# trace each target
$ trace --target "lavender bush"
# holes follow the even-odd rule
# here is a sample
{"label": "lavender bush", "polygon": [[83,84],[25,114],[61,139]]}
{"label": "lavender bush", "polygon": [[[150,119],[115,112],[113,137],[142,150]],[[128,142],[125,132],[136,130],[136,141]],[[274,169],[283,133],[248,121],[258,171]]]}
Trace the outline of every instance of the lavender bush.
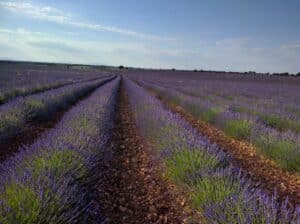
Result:
{"label": "lavender bush", "polygon": [[0,140],[3,141],[8,138],[13,136],[19,132],[23,129],[26,123],[34,119],[50,116],[56,111],[64,108],[68,105],[76,101],[79,97],[83,96],[89,92],[93,90],[99,86],[111,80],[113,78],[104,78],[86,82],[70,85],[56,89],[37,94],[26,96],[28,97],[20,97],[6,104],[0,106]]}
{"label": "lavender bush", "polygon": [[81,102],[74,108],[67,113],[54,129],[49,131],[33,144],[26,149],[20,152],[2,164],[0,168],[0,223],[86,223],[92,207],[91,204],[93,197],[88,189],[97,175],[99,175],[98,171],[95,171],[97,164],[103,160],[110,140],[111,130],[113,123],[113,112],[116,101],[117,90],[119,83],[119,78],[118,78],[96,90],[88,99]]}
{"label": "lavender bush", "polygon": [[239,168],[231,165],[231,158],[223,153],[221,149],[216,145],[210,143],[206,137],[202,136],[186,122],[177,115],[172,113],[164,108],[162,104],[156,99],[148,94],[140,87],[128,80],[125,80],[125,87],[129,94],[130,103],[133,110],[138,127],[142,134],[161,155],[166,164],[166,175],[180,185],[188,189],[191,194],[192,206],[205,214],[208,223],[264,223],[268,224],[287,223],[293,223],[295,224],[300,222],[300,207],[292,208],[287,206],[288,202],[282,203],[278,203],[276,193],[272,196],[269,196],[258,187],[253,187],[258,185],[249,181],[241,172]]}
{"label": "lavender bush", "polygon": [[[221,88],[221,84],[228,85],[226,81],[220,80],[213,76],[208,81],[204,78],[203,83],[199,82],[195,83],[204,86],[190,94],[195,84],[188,81],[185,77],[181,76],[184,82],[179,82],[181,87],[177,87],[175,81],[179,81],[179,77],[168,76],[161,79],[154,74],[153,76],[130,76],[144,86],[153,89],[158,93],[160,97],[176,105],[180,105],[193,115],[220,128],[229,136],[241,140],[248,141],[255,145],[261,153],[277,162],[283,169],[294,172],[300,172],[300,135],[298,130],[300,127],[300,119],[298,115],[289,111],[293,108],[296,112],[298,105],[288,97],[289,106],[282,102],[282,96],[271,96],[267,89],[263,91],[258,84],[258,93],[254,89],[253,81],[249,83],[242,83],[245,89],[241,90],[238,95],[238,90],[231,85],[229,90],[226,90],[226,95],[219,93],[225,88]],[[266,107],[267,102],[273,102],[274,107]],[[296,92],[293,97],[295,101],[298,96]],[[254,101],[252,104],[245,101]],[[213,87],[213,81],[217,83]],[[265,99],[267,95],[271,99]],[[278,88],[275,84],[273,88]],[[239,97],[242,94],[244,98]],[[168,84],[165,80],[169,80]],[[281,94],[286,95],[286,93]]]}
{"label": "lavender bush", "polygon": [[19,96],[23,96],[40,92],[60,87],[65,85],[72,84],[84,81],[90,81],[102,77],[107,75],[95,72],[89,72],[69,70],[57,69],[56,70],[50,69],[38,69],[34,67],[19,68],[18,66],[11,68],[8,66],[2,66],[0,69],[0,104],[4,103],[14,98]]}

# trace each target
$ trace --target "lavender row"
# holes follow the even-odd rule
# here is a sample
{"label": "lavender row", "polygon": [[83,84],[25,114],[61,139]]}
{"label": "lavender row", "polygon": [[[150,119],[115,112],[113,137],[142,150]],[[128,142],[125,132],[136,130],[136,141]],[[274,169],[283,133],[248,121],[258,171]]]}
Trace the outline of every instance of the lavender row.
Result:
{"label": "lavender row", "polygon": [[[204,118],[205,121],[224,127],[223,121],[227,119],[241,119],[246,120],[252,123],[256,134],[259,129],[259,134],[263,134],[263,132],[271,132],[275,135],[282,139],[286,139],[294,142],[298,144],[300,143],[300,134],[294,132],[289,130],[285,131],[274,128],[262,121],[261,118],[262,114],[257,113],[254,107],[254,110],[248,110],[239,105],[229,105],[223,102],[218,104],[218,100],[214,98],[211,100],[206,100],[201,97],[197,97],[180,92],[164,86],[160,84],[155,84],[151,82],[138,81],[143,85],[156,90],[164,97],[176,104],[179,104],[195,115]],[[250,136],[246,136],[247,140],[254,139]]]}
{"label": "lavender row", "polygon": [[93,71],[87,70],[81,70],[58,68],[43,67],[33,66],[23,66],[13,65],[15,66],[0,65],[0,72],[1,76],[0,81],[0,90],[9,90],[15,87],[22,87],[24,86],[29,87],[33,85],[40,84],[46,84],[51,82],[72,81],[77,81],[90,79],[98,77],[107,74],[104,72]]}
{"label": "lavender row", "polygon": [[102,74],[85,74],[84,72],[68,71],[51,71],[43,70],[37,71],[33,70],[24,70],[20,71],[11,69],[5,69],[1,68],[0,71],[1,75],[0,82],[0,105],[14,98],[19,96],[23,96],[36,93],[63,86],[69,84],[73,84],[79,82],[86,81],[90,81],[106,75]]}
{"label": "lavender row", "polygon": [[46,91],[42,93],[31,95],[24,97],[19,97],[12,101],[6,104],[0,106],[0,140],[3,141],[6,139],[14,136],[18,133],[22,131],[27,123],[35,119],[43,119],[49,117],[57,111],[65,108],[69,105],[75,102],[79,98],[85,95],[93,90],[99,86],[111,80],[111,76],[110,78],[98,79],[97,80],[79,83],[62,87],[52,90]]}
{"label": "lavender row", "polygon": [[253,183],[244,176],[238,167],[233,167],[231,163],[231,158],[227,155],[215,144],[211,144],[207,138],[201,135],[179,116],[165,109],[163,105],[156,99],[148,94],[145,90],[127,79],[125,82],[125,88],[129,95],[130,103],[134,113],[138,128],[154,149],[158,151],[166,165],[166,176],[170,178],[178,184],[188,189],[190,193],[192,206],[202,212],[209,223],[265,223],[269,224],[288,223],[293,223],[295,224],[300,222],[300,207],[294,208],[288,207],[288,200],[283,204],[276,202],[277,195],[269,196],[258,187],[257,183]]}
{"label": "lavender row", "polygon": [[194,96],[184,94],[174,90],[147,82],[139,81],[140,84],[148,88],[151,88],[158,92],[161,97],[168,101],[181,106],[190,113],[197,117],[218,127],[224,131],[228,135],[235,138],[248,141],[257,147],[259,151],[279,164],[283,169],[294,172],[300,172],[300,135],[291,131],[280,131],[262,123],[259,117],[254,115],[237,111],[232,111],[229,106],[219,107],[213,103]]}
{"label": "lavender row", "polygon": [[103,161],[111,136],[111,129],[113,125],[113,115],[120,78],[117,78],[96,90],[87,100],[82,101],[74,108],[64,115],[62,120],[57,124],[55,128],[49,131],[33,144],[25,150],[21,151],[13,157],[1,165],[0,170],[0,223],[85,223],[94,210],[92,205],[93,195],[90,190],[94,180],[99,176],[99,171],[95,169],[99,163]]}
{"label": "lavender row", "polygon": [[[261,98],[248,95],[249,96],[235,95],[234,96],[235,92],[229,93],[225,93],[220,91],[221,86],[220,85],[210,86],[209,88],[200,90],[198,89],[192,90],[190,86],[181,87],[176,89],[178,92],[195,97],[204,102],[214,104],[214,107],[226,108],[228,111],[237,112],[251,116],[256,118],[262,123],[268,124],[270,126],[281,131],[285,131],[289,130],[300,134],[300,110],[299,105],[295,102],[292,104],[285,104],[284,95],[279,99],[279,97],[276,99],[272,98],[264,99],[262,94]],[[249,92],[255,90],[248,90]]]}
{"label": "lavender row", "polygon": [[[299,106],[300,97],[298,89],[300,85],[299,79],[292,77],[284,79],[280,77],[246,77],[242,75],[219,74],[215,74],[179,72],[175,72],[171,73],[159,71],[155,71],[145,75],[140,75],[137,73],[128,74],[132,77],[165,87],[169,89],[176,90],[191,96],[198,97],[203,101],[209,102],[215,104],[215,107],[228,107],[234,110],[238,110],[244,113],[249,112],[252,114],[260,115],[261,120],[280,129],[290,129],[300,133],[300,104]],[[285,120],[288,125],[284,125]]]}
{"label": "lavender row", "polygon": [[104,76],[106,75],[98,75],[97,77],[86,79],[73,80],[63,81],[53,81],[48,80],[48,83],[43,83],[45,84],[39,83],[31,84],[28,86],[23,86],[10,88],[8,91],[4,92],[0,92],[0,105],[5,103],[11,100],[13,100],[17,97],[21,96],[25,96],[42,92],[61,87],[78,83],[96,80],[100,78],[105,78],[110,76],[111,75]]}

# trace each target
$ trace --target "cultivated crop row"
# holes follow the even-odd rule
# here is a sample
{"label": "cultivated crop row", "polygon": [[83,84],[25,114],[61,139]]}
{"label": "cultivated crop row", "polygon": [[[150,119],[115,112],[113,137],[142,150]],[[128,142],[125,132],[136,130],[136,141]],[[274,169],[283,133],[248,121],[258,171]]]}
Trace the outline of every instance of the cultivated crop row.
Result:
{"label": "cultivated crop row", "polygon": [[193,206],[204,214],[209,224],[210,223],[296,223],[300,222],[300,207],[291,207],[287,199],[283,202],[277,202],[277,196],[275,192],[271,195],[259,188],[257,184],[246,177],[243,173],[232,161],[231,157],[223,153],[222,149],[215,144],[211,144],[207,138],[201,135],[179,116],[165,109],[161,103],[142,88],[127,79],[124,86],[129,95],[130,103],[135,114],[138,127],[144,137],[150,142],[151,146],[159,152],[162,157],[167,169],[166,175],[178,184],[188,190]]}
{"label": "cultivated crop row", "polygon": [[26,124],[31,121],[35,119],[42,119],[50,116],[58,110],[60,110],[75,102],[79,98],[85,95],[93,90],[99,86],[111,80],[113,78],[104,78],[86,82],[81,82],[76,84],[70,85],[47,91],[37,94],[31,95],[24,97],[19,97],[7,103],[0,106],[0,140],[3,141],[13,136],[22,131]]}
{"label": "cultivated crop row", "polygon": [[[98,88],[88,99],[82,101],[63,116],[62,120],[57,124],[55,128],[49,131],[33,144],[25,150],[20,152],[13,157],[6,161],[1,165],[0,192],[0,223],[86,223],[93,207],[91,204],[93,199],[93,194],[91,190],[91,185],[99,173],[96,169],[97,165],[104,160],[102,156],[108,148],[113,122],[113,112],[116,101],[116,96],[120,78],[118,78]],[[93,82],[87,86],[93,87],[100,86],[100,82]]]}
{"label": "cultivated crop row", "polygon": [[0,71],[1,75],[0,84],[0,104],[4,103],[14,98],[19,96],[23,96],[40,92],[70,84],[74,84],[83,81],[91,81],[98,78],[105,76],[101,74],[85,74],[82,72],[77,74],[75,71],[71,73],[69,72],[63,71],[49,72],[41,70],[23,70],[19,71],[18,69],[14,70],[8,70],[2,69]]}
{"label": "cultivated crop row", "polygon": [[[233,151],[247,150],[250,142],[256,145],[257,139],[268,139],[271,154],[267,153],[267,147],[257,145],[257,150],[273,159],[285,169],[291,171],[299,171],[299,134],[295,128],[298,121],[296,95],[282,103],[281,109],[274,109],[280,105],[280,97],[272,97],[273,101],[268,100],[275,91],[258,88],[259,93],[252,93],[256,79],[237,80],[236,75],[226,79],[221,75],[203,78],[179,76],[150,71],[124,71],[122,76],[89,75],[90,79],[81,78],[74,83],[39,93],[16,98],[0,106],[0,146],[8,151],[5,147],[11,144],[9,140],[25,132],[26,126],[45,123],[59,113],[59,120],[53,120],[52,126],[44,130],[25,145],[21,145],[16,154],[11,156],[0,164],[0,223],[108,223],[116,217],[116,223],[140,223],[140,220],[149,220],[142,223],[188,223],[192,220],[198,223],[204,219],[208,223],[248,223],[271,224],[300,223],[299,184],[295,173],[286,172],[270,160],[257,167],[246,166],[242,161],[260,159],[265,161],[265,157],[255,153],[247,158],[248,152],[238,159]],[[274,124],[263,117],[269,112],[293,123],[283,127],[276,117]],[[238,91],[231,82],[239,82],[245,89]],[[197,121],[202,122],[208,131],[200,131]],[[223,86],[232,86],[231,90],[221,91]],[[252,98],[257,99],[257,107],[252,107],[256,103]],[[229,144],[231,151],[226,148]]]}
{"label": "cultivated crop row", "polygon": [[[182,76],[174,80],[170,78],[169,83],[161,81],[158,77],[154,76],[154,78],[146,78],[138,77],[140,83],[146,87],[151,88],[157,92],[161,98],[181,107],[196,117],[213,125],[221,129],[229,136],[239,140],[247,141],[256,146],[260,153],[275,161],[285,170],[296,172],[300,172],[300,121],[298,104],[293,101],[297,99],[297,93],[295,92],[292,99],[287,99],[287,103],[281,104],[282,99],[276,96],[273,97],[269,96],[271,100],[264,99],[269,92],[265,90],[266,93],[261,92],[261,97],[258,96],[257,90],[253,94],[254,88],[251,83],[242,91],[237,96],[237,90],[232,87],[224,93],[220,93],[224,88],[216,81],[215,87],[209,79],[208,85],[203,79],[204,84],[198,81],[199,87],[197,90],[195,84],[187,83],[182,83],[178,85],[175,81],[179,81]],[[246,91],[253,95],[246,97]],[[225,86],[229,84],[223,81]],[[292,85],[290,89],[295,88]]]}

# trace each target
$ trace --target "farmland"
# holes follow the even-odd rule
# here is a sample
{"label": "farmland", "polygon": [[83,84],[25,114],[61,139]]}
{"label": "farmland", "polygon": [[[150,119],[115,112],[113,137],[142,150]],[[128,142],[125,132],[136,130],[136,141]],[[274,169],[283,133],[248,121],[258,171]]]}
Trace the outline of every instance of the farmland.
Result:
{"label": "farmland", "polygon": [[1,63],[0,69],[0,223],[201,223],[264,223],[269,224],[300,223],[300,77],[289,77],[242,74],[238,73],[104,68],[93,67],[77,68],[71,66],[55,65]]}

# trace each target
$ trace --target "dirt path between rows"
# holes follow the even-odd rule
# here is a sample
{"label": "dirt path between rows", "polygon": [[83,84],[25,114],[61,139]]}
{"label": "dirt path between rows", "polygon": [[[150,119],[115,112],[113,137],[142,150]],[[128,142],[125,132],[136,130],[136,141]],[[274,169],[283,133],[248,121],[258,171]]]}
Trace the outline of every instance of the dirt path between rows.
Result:
{"label": "dirt path between rows", "polygon": [[107,81],[101,84],[97,87],[92,89],[82,96],[76,99],[76,101],[65,106],[59,109],[55,112],[48,116],[44,118],[40,118],[32,121],[26,124],[24,130],[13,137],[5,140],[6,141],[0,141],[0,163],[6,159],[10,156],[17,152],[17,151],[21,146],[25,148],[25,147],[30,145],[44,133],[55,126],[63,116],[68,111],[82,101],[89,97],[95,90],[113,79],[108,79]]}
{"label": "dirt path between rows", "polygon": [[98,187],[98,199],[97,199],[107,223],[116,224],[136,224],[167,223],[177,224],[189,223],[188,218],[191,214],[186,204],[185,198],[181,196],[179,190],[162,177],[162,169],[159,165],[159,159],[153,155],[153,154],[138,135],[134,121],[133,115],[130,109],[128,98],[121,83],[119,101],[117,105],[116,118],[116,124],[113,133],[113,144],[112,158],[111,162],[101,169],[102,177]]}
{"label": "dirt path between rows", "polygon": [[287,196],[293,206],[300,204],[300,176],[297,174],[293,174],[283,170],[273,161],[270,160],[257,153],[257,149],[249,143],[236,140],[225,135],[222,131],[211,125],[196,118],[181,107],[170,103],[161,98],[154,90],[145,88],[149,91],[149,93],[157,98],[169,109],[173,112],[179,114],[203,135],[209,138],[211,142],[215,143],[228,153],[233,157],[233,163],[238,166],[253,180],[260,183],[260,187],[274,194],[275,187],[279,196],[278,200],[283,201]]}

